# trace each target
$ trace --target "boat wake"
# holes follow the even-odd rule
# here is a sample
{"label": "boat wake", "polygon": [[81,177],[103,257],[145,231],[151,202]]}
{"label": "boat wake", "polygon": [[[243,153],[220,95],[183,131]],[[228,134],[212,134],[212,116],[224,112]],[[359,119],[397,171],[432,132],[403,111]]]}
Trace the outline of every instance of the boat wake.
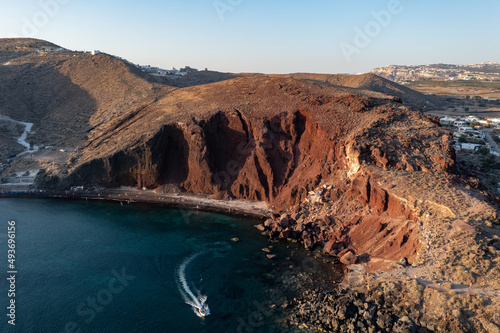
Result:
{"label": "boat wake", "polygon": [[203,252],[199,252],[185,259],[179,267],[176,280],[179,291],[181,294],[185,303],[191,306],[196,315],[200,317],[205,317],[210,315],[210,310],[207,303],[207,296],[201,295],[200,291],[196,289],[196,287],[192,286],[196,293],[196,296],[193,292],[188,281],[186,277],[186,268],[194,259],[203,254]]}

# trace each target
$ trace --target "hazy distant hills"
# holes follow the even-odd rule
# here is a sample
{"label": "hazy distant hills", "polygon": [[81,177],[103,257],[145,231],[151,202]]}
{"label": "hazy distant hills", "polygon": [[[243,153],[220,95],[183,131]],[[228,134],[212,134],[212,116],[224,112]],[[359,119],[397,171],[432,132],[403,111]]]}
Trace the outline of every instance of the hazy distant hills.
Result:
{"label": "hazy distant hills", "polygon": [[485,62],[480,64],[466,65],[437,64],[410,66],[402,66],[394,65],[373,69],[370,73],[378,75],[392,81],[399,82],[431,80],[471,80],[494,81],[500,80],[500,63],[492,62]]}

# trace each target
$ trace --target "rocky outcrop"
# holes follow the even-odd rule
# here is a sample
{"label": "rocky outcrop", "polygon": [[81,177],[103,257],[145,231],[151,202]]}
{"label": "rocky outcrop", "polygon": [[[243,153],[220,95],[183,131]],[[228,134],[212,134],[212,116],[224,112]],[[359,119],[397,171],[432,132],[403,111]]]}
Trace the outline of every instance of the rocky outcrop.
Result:
{"label": "rocky outcrop", "polygon": [[370,269],[377,269],[404,257],[412,263],[415,259],[420,248],[419,231],[416,215],[414,208],[385,189],[381,188],[371,179],[370,175],[359,172],[353,178],[343,183],[339,180],[326,184],[312,192],[307,201],[298,206],[292,208],[280,216],[264,222],[262,230],[264,234],[272,238],[279,238],[302,242],[306,248],[323,247],[323,252],[338,257],[344,264],[369,263]]}

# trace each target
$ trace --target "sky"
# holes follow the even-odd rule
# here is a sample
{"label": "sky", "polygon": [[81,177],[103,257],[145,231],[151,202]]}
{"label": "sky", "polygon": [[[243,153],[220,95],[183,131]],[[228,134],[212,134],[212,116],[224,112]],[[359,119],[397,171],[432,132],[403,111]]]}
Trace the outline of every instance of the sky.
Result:
{"label": "sky", "polygon": [[41,38],[72,50],[98,50],[121,57],[138,64],[166,68],[190,66],[195,68],[231,72],[287,73],[300,72],[331,73],[359,73],[387,65],[412,65],[436,63],[469,64],[490,61],[500,62],[500,0],[463,1],[407,0],[266,0],[146,0],[142,1],[120,0],[0,0],[0,38],[23,37]]}

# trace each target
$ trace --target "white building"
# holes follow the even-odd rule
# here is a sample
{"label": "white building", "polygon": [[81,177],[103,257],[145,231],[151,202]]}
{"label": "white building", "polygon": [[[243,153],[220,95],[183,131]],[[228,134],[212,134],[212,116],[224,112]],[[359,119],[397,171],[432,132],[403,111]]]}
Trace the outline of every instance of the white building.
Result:
{"label": "white building", "polygon": [[473,123],[478,121],[479,119],[477,117],[473,116],[468,116],[465,120],[465,122],[469,123]]}
{"label": "white building", "polygon": [[474,151],[479,149],[482,145],[480,144],[465,143],[461,143],[461,149],[466,150],[474,150]]}
{"label": "white building", "polygon": [[446,116],[447,117],[441,117],[439,121],[441,125],[452,125],[456,120],[456,118],[454,118]]}

